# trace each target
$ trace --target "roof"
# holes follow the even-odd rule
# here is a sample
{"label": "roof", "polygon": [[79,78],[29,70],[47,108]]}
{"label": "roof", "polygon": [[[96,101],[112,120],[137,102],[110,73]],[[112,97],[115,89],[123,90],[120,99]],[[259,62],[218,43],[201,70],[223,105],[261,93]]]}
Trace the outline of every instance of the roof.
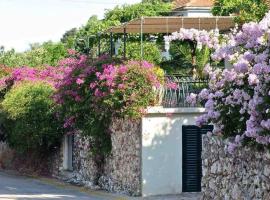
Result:
{"label": "roof", "polygon": [[264,1],[268,6],[270,9],[270,0],[266,0]]}
{"label": "roof", "polygon": [[185,7],[213,7],[214,5],[214,0],[175,0],[173,4],[174,4],[174,9],[177,9]]}
{"label": "roof", "polygon": [[109,29],[108,32],[117,33],[124,33],[125,28],[127,33],[172,33],[178,31],[182,28],[191,29],[191,28],[210,31],[217,28],[221,31],[225,31],[229,30],[235,26],[234,19],[233,17],[228,16],[198,17],[193,17],[171,16],[164,17],[145,17],[141,19],[137,19]]}

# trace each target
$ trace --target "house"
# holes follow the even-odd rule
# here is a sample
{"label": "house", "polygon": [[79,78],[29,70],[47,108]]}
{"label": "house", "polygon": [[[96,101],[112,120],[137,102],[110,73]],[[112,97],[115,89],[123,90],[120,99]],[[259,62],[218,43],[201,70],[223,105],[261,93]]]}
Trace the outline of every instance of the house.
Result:
{"label": "house", "polygon": [[[125,193],[136,196],[144,196],[172,194],[179,194],[183,192],[201,192],[202,164],[201,158],[202,142],[202,136],[213,129],[212,125],[200,128],[195,125],[198,117],[205,113],[205,109],[199,106],[193,107],[186,104],[186,97],[188,93],[195,91],[202,82],[194,82],[194,80],[181,80],[176,83],[179,83],[179,89],[167,91],[164,97],[162,103],[158,106],[148,108],[145,115],[140,119],[136,120],[124,119],[113,119],[110,127],[112,146],[112,151],[104,160],[103,165],[96,165],[94,158],[89,151],[89,139],[83,137],[78,134],[74,135],[66,135],[63,141],[62,149],[56,157],[55,176],[61,176],[68,181],[94,188],[98,187],[109,191]],[[142,19],[134,20],[123,25],[111,28],[109,32],[118,34],[139,33],[162,33],[177,31],[182,27],[190,28],[190,26],[198,27],[198,21],[196,18],[201,17],[204,22],[200,28],[213,29],[216,25],[216,17],[208,18],[211,14],[212,1],[200,0],[183,1],[178,0],[175,5],[178,5],[174,13],[178,16],[172,17],[146,17]],[[229,29],[233,24],[232,19],[223,17],[220,21],[220,29]],[[193,16],[193,19],[185,19],[179,16]],[[172,76],[170,80],[174,80],[177,78]]]}
{"label": "house", "polygon": [[155,195],[178,194],[185,192],[200,192],[202,172],[201,161],[202,135],[213,129],[209,127],[198,128],[195,124],[197,117],[204,113],[204,108],[174,108],[152,107],[147,110],[147,114],[140,120],[114,119],[110,127],[112,144],[112,152],[106,157],[103,166],[98,166],[89,150],[89,139],[83,137],[79,135],[66,135],[61,149],[59,155],[55,156],[54,175],[61,178],[71,183],[82,185],[94,189],[104,189],[108,191],[128,194],[134,196],[143,196],[145,197]]}
{"label": "house", "polygon": [[205,17],[212,16],[211,10],[214,5],[214,0],[175,0],[174,3],[174,8],[172,12],[173,15],[176,16],[199,17]]}
{"label": "house", "polygon": [[[124,193],[134,196],[141,196],[145,197],[155,195],[178,194],[185,192],[201,192],[202,164],[201,158],[202,140],[202,135],[212,130],[213,126],[207,126],[200,128],[196,126],[196,119],[206,111],[201,106],[194,107],[186,102],[186,97],[188,93],[197,91],[199,84],[202,88],[204,83],[181,78],[182,82],[178,82],[180,89],[170,90],[165,95],[161,95],[160,103],[154,107],[148,107],[144,116],[140,119],[124,119],[114,118],[109,128],[111,136],[112,148],[110,154],[106,156],[101,164],[97,164],[93,155],[89,149],[89,143],[90,139],[78,134],[64,136],[62,147],[55,157],[54,171],[54,175],[72,183],[87,186],[85,187],[104,189],[108,191]],[[177,77],[173,76],[169,79],[174,79]]]}

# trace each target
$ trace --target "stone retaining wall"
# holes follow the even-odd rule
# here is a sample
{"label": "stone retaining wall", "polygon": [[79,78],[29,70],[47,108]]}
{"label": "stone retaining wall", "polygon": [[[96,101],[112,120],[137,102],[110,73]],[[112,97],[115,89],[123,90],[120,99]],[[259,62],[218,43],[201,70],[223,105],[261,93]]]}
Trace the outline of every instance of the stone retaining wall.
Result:
{"label": "stone retaining wall", "polygon": [[104,169],[104,173],[103,177],[99,181],[100,185],[102,185],[104,189],[111,191],[122,192],[137,196],[141,194],[141,120],[134,121],[121,119],[117,119],[119,120],[115,120],[111,127],[112,137],[112,151],[110,156],[106,159]]}
{"label": "stone retaining wall", "polygon": [[216,200],[249,200],[253,199],[268,200],[270,199],[270,154],[267,150],[260,152],[244,147],[237,150],[233,155],[226,152],[226,143],[219,138],[205,135],[203,138],[203,149],[202,153],[203,165],[203,172],[202,187],[203,199],[207,200],[211,199]]}
{"label": "stone retaining wall", "polygon": [[[113,192],[123,193],[136,196],[141,194],[141,183],[140,179],[141,175],[141,120],[135,121],[120,119],[115,119],[110,127],[111,131],[112,147],[111,155],[106,158],[103,167],[97,166],[92,157],[88,147],[89,140],[86,138],[79,135],[74,135],[73,158],[73,171],[69,172],[59,168],[59,173],[53,175],[60,177],[65,181],[95,189],[101,188]],[[60,157],[64,155],[60,153],[55,163],[64,160]]]}
{"label": "stone retaining wall", "polygon": [[0,141],[0,169],[8,166],[11,161],[13,156],[13,152],[9,147],[7,144],[7,143]]}

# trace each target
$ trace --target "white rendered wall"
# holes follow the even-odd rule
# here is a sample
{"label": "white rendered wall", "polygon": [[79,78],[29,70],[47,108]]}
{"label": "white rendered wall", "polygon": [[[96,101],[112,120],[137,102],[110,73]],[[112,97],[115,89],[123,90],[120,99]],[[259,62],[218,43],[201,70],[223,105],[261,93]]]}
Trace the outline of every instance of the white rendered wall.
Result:
{"label": "white rendered wall", "polygon": [[153,107],[148,110],[149,114],[142,119],[142,179],[143,183],[142,188],[142,195],[144,196],[168,194],[178,194],[182,192],[182,125],[195,125],[196,118],[204,112],[204,108],[188,108],[166,109],[159,107]]}
{"label": "white rendered wall", "polygon": [[198,9],[191,9],[186,11],[187,13],[187,15],[185,16],[192,17],[208,17],[212,16],[211,10],[207,10],[201,9],[202,10]]}
{"label": "white rendered wall", "polygon": [[63,141],[63,169],[66,170],[73,170],[72,161],[72,145],[73,147],[72,135],[65,135]]}
{"label": "white rendered wall", "polygon": [[188,8],[181,10],[177,11],[174,13],[172,13],[176,16],[180,16],[193,17],[208,17],[212,16],[211,9],[209,8]]}

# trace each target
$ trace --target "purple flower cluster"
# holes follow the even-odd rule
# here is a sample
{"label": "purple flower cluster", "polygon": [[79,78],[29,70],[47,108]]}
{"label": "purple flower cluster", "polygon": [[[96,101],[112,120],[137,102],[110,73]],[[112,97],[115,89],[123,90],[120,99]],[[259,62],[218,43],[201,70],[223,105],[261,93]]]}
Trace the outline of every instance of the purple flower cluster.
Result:
{"label": "purple flower cluster", "polygon": [[[228,150],[232,152],[245,141],[245,144],[249,143],[261,145],[270,145],[270,114],[269,110],[270,100],[270,56],[269,52],[270,44],[270,11],[261,22],[257,23],[253,22],[244,24],[241,30],[231,33],[223,38],[222,42],[216,46],[217,48],[212,55],[212,59],[219,61],[224,59],[230,62],[233,68],[229,69],[212,69],[208,64],[204,71],[210,77],[209,89],[203,89],[196,99],[204,103],[207,113],[202,116],[196,121],[199,126],[204,124],[213,123],[215,126],[213,133],[235,139],[229,143]],[[182,30],[182,33],[175,34],[171,37],[176,38],[200,39],[190,35],[185,36],[186,32]],[[193,104],[195,96],[190,96],[189,99]]]}
{"label": "purple flower cluster", "polygon": [[197,47],[206,46],[210,48],[217,48],[219,43],[218,36],[219,36],[219,32],[217,30],[209,32],[208,32],[204,30],[191,29],[187,29],[181,28],[179,32],[175,32],[171,34],[173,35],[167,36],[164,37],[164,38],[166,42],[171,42],[176,40],[181,41],[187,40],[196,42],[197,43]]}

